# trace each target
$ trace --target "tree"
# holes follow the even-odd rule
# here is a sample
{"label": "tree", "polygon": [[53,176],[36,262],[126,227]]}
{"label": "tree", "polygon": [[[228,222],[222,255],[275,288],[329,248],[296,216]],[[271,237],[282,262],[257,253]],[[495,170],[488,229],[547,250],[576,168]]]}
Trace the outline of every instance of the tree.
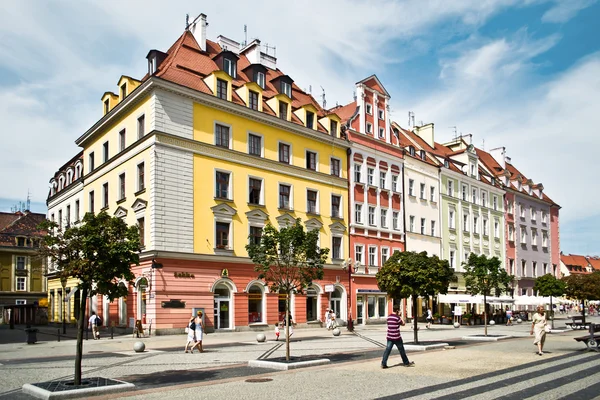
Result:
{"label": "tree", "polygon": [[534,285],[533,290],[538,292],[539,295],[544,296],[550,296],[550,310],[552,313],[552,328],[554,328],[554,316],[552,304],[552,297],[558,297],[562,296],[565,292],[565,288],[566,286],[565,282],[558,279],[554,276],[549,273],[544,275],[537,278]]}
{"label": "tree", "polygon": [[[407,298],[412,296],[413,317],[416,318],[417,312],[417,301],[419,296],[432,296],[439,293],[446,294],[450,282],[454,280],[454,271],[449,265],[448,261],[439,259],[436,255],[428,256],[426,252],[400,252],[396,251],[385,263],[383,267],[377,272],[376,277],[379,288],[391,298]],[[414,323],[414,342],[418,344],[417,324]]]}
{"label": "tree", "polygon": [[130,266],[139,264],[139,255],[140,247],[139,230],[137,226],[129,226],[119,218],[109,216],[105,211],[98,214],[88,213],[84,216],[81,224],[68,227],[64,230],[59,229],[56,223],[49,221],[42,223],[41,227],[47,231],[39,250],[39,255],[47,258],[49,263],[56,267],[60,279],[75,278],[79,281],[78,288],[81,292],[80,301],[80,310],[77,322],[77,337],[74,382],[75,386],[81,384],[81,366],[86,304],[88,296],[99,294],[105,295],[111,301],[127,294],[127,289],[118,283],[122,280],[130,282],[135,279]]}
{"label": "tree", "polygon": [[[561,279],[566,284],[565,295],[570,298],[578,300],[578,302],[582,302],[585,300],[596,300],[600,299],[600,271],[596,271],[591,274],[572,274]],[[585,313],[583,307],[581,311],[583,319],[582,323],[585,325]]]}
{"label": "tree", "polygon": [[501,264],[501,261],[496,257],[488,258],[484,255],[478,255],[471,253],[467,262],[463,263],[465,270],[464,275],[467,292],[473,295],[483,294],[484,298],[484,335],[487,336],[487,296],[493,295],[500,296],[502,291],[509,292],[509,286],[514,279],[514,276],[508,274]]}
{"label": "tree", "polygon": [[323,278],[323,266],[327,259],[329,248],[319,248],[318,244],[319,236],[319,230],[305,231],[299,218],[295,224],[278,230],[270,224],[265,225],[259,243],[251,241],[246,247],[248,254],[255,266],[255,271],[259,272],[258,278],[264,280],[270,287],[272,291],[286,294],[286,360],[290,361],[289,336],[289,304],[290,294],[301,290],[311,285],[312,281]]}

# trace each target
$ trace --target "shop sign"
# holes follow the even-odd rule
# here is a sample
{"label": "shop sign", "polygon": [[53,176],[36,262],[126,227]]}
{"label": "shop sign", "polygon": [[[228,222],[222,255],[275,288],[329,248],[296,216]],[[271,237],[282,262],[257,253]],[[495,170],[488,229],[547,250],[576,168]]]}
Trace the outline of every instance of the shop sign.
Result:
{"label": "shop sign", "polygon": [[162,308],[185,308],[185,302],[184,302],[180,300],[172,300],[168,301],[165,301],[161,303]]}
{"label": "shop sign", "polygon": [[325,292],[334,292],[335,289],[333,284],[326,284],[325,287]]}
{"label": "shop sign", "polygon": [[174,277],[177,278],[195,278],[195,276],[193,273],[185,272],[174,272]]}

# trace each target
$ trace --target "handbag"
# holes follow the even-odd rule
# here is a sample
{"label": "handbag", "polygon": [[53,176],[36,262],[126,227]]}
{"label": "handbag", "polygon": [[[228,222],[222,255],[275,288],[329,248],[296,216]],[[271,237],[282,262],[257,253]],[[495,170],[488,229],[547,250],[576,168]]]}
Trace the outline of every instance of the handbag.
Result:
{"label": "handbag", "polygon": [[184,331],[186,332],[184,333],[189,333],[189,327],[186,326]]}
{"label": "handbag", "polygon": [[551,331],[551,327],[549,325],[545,325],[544,328],[544,329],[546,333],[550,333]]}

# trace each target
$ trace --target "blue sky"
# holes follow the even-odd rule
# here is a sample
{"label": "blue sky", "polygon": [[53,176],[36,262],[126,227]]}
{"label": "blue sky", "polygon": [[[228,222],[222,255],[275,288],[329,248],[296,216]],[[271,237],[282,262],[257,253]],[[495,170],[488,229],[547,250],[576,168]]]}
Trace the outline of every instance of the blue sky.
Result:
{"label": "blue sky", "polygon": [[600,254],[600,211],[596,204],[600,194],[600,186],[596,182],[596,150],[600,145],[600,135],[594,134],[600,124],[599,99],[600,81],[600,2],[596,0],[436,0],[378,1],[344,0],[289,2],[284,8],[279,1],[239,2],[224,10],[219,2],[171,1],[167,8],[162,1],[101,2],[68,0],[43,2],[6,2],[0,17],[0,116],[3,126],[0,137],[0,210],[7,211],[30,193],[34,210],[44,212],[49,180],[56,170],[79,151],[73,142],[102,115],[100,97],[105,91],[114,90],[121,74],[140,77],[146,72],[146,55],[151,48],[166,51],[183,31],[186,12],[193,17],[203,11],[209,18],[208,36],[214,40],[219,34],[242,41],[244,24],[248,25],[248,37],[277,46],[278,66],[319,99],[321,85],[326,90],[327,106],[351,102],[355,83],[375,72],[392,95],[392,117],[405,127],[408,111],[414,111],[417,121],[435,123],[435,141],[443,142],[452,138],[452,125],[462,134],[473,134],[473,143],[488,149],[504,145],[515,166],[537,183],[542,182],[548,195],[561,205],[561,248],[565,253]]}

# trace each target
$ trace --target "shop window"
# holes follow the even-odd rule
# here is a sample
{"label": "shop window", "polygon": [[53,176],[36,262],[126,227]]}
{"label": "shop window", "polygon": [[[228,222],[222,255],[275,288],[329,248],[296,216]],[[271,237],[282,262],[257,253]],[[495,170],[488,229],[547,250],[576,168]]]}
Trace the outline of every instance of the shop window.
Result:
{"label": "shop window", "polygon": [[332,293],[331,291],[330,300],[330,309],[334,309],[333,310],[335,314],[336,318],[340,318],[341,304],[342,297],[342,293],[340,289],[336,287],[334,291]]}
{"label": "shop window", "polygon": [[318,309],[318,290],[314,287],[310,286],[306,291],[306,311],[307,321],[311,322],[312,321],[317,321],[319,316]]}
{"label": "shop window", "polygon": [[248,323],[257,323],[262,322],[263,318],[263,293],[261,289],[258,285],[253,285],[248,291]]}

